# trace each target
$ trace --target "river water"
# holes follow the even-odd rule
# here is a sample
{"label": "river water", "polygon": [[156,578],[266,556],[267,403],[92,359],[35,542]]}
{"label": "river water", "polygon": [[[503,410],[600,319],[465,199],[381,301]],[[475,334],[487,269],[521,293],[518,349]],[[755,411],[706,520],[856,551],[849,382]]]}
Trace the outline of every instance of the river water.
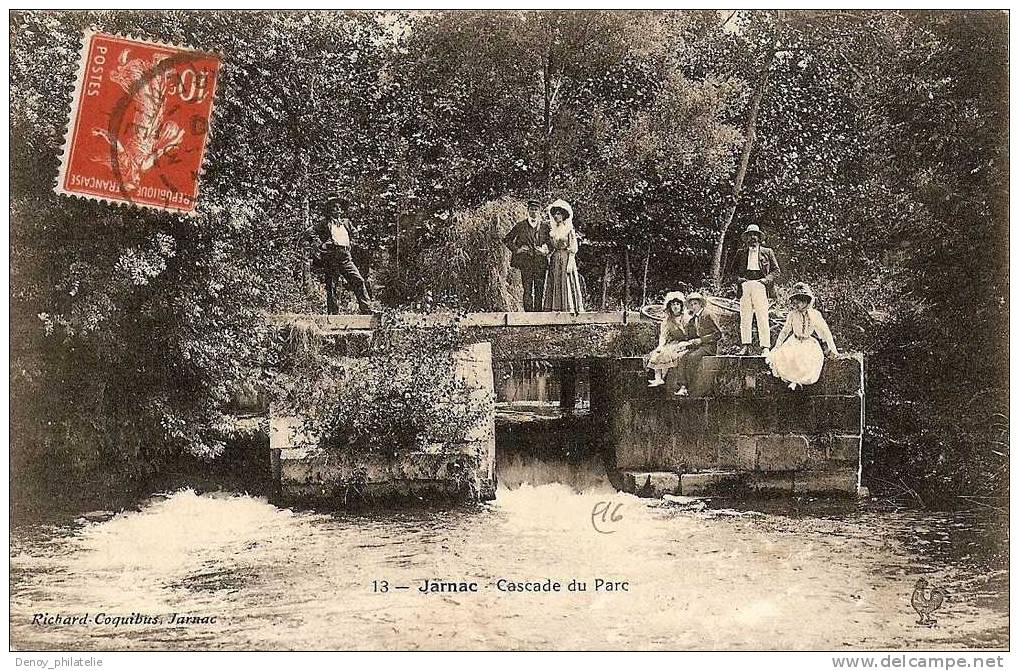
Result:
{"label": "river water", "polygon": [[[777,503],[755,509],[678,504],[640,499],[614,491],[595,461],[532,460],[513,454],[501,461],[498,500],[469,510],[437,508],[370,513],[326,513],[278,508],[255,496],[182,490],[157,496],[105,520],[15,526],[11,546],[11,645],[19,650],[195,649],[812,649],[1005,647],[1008,643],[1006,527],[972,515],[905,511],[878,504]],[[919,576],[949,591],[935,628],[918,625],[909,598]],[[424,579],[477,582],[478,592],[423,594],[417,589]],[[500,581],[559,581],[562,592],[499,592]],[[34,614],[88,616],[86,624],[32,624]],[[136,613],[161,622],[115,625],[107,619]],[[206,619],[203,624],[169,624],[172,612]],[[592,521],[592,509],[603,502],[612,506],[608,515]],[[617,590],[594,589],[596,579],[616,584]],[[568,591],[570,580],[585,582],[587,591]]]}

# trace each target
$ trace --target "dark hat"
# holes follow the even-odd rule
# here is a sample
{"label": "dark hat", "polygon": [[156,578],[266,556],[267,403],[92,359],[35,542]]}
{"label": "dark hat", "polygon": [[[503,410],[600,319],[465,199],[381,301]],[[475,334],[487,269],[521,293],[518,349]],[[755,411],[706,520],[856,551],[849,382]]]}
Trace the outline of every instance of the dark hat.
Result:
{"label": "dark hat", "polygon": [[527,207],[533,207],[540,208],[541,206],[541,202],[536,199],[531,198],[533,199],[528,199],[526,202]]}

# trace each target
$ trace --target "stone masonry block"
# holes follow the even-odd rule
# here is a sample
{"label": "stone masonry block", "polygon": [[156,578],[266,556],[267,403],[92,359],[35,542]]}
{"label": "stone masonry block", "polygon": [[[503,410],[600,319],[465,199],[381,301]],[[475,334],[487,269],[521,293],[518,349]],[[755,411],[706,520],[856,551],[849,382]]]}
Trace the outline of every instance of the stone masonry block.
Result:
{"label": "stone masonry block", "polygon": [[694,437],[677,434],[672,445],[672,449],[668,454],[664,454],[660,462],[655,463],[655,467],[669,468],[684,471],[693,471],[717,468],[717,453],[715,441],[706,437]]}
{"label": "stone masonry block", "polygon": [[680,388],[681,384],[679,369],[674,367],[665,372],[665,384],[657,390],[663,397],[667,397],[671,396]]}
{"label": "stone masonry block", "polygon": [[661,396],[661,388],[652,388],[648,387],[649,376],[647,371],[620,371],[615,377],[618,393],[621,397],[631,399],[641,399],[648,400],[657,398]]}
{"label": "stone masonry block", "polygon": [[748,374],[754,375],[758,368],[749,362],[749,358],[709,356],[703,359],[698,382],[698,391],[703,395],[709,395],[717,397],[737,397],[743,395],[745,379]]}
{"label": "stone masonry block", "polygon": [[801,468],[806,464],[808,455],[808,441],[806,436],[798,435],[765,435],[756,437],[758,456],[758,469],[762,471],[789,471]]}
{"label": "stone masonry block", "polygon": [[669,416],[675,431],[686,436],[704,437],[708,432],[708,416],[707,412],[708,400],[688,397],[675,397],[668,399],[662,413]]}
{"label": "stone masonry block", "polygon": [[401,455],[392,465],[392,477],[396,479],[417,480],[437,480],[448,477],[448,466],[450,462],[455,460],[458,455],[452,454],[433,453],[429,454],[419,452]]}
{"label": "stone masonry block", "polygon": [[786,385],[772,375],[769,368],[762,357],[743,357],[719,356],[717,357],[705,357],[702,363],[702,376],[705,380],[705,384],[710,383],[710,390],[703,393],[718,397],[770,397],[790,391]]}
{"label": "stone masonry block", "polygon": [[826,395],[856,395],[861,392],[862,384],[861,370],[863,365],[862,357],[854,356],[855,357],[833,360],[826,358],[819,382],[814,386],[819,388],[820,392]]}
{"label": "stone masonry block", "polygon": [[683,473],[680,482],[680,493],[684,496],[693,496],[705,494],[725,493],[734,489],[740,483],[738,474],[730,472],[704,472],[700,473]]}
{"label": "stone masonry block", "polygon": [[622,471],[624,491],[644,498],[661,498],[666,494],[678,494],[680,486],[680,476],[672,472],[655,471],[651,472],[637,471]]}
{"label": "stone masonry block", "polygon": [[730,469],[742,471],[751,471],[757,469],[757,441],[755,436],[723,435],[718,438],[718,468]]}
{"label": "stone masonry block", "polygon": [[839,493],[856,494],[858,489],[858,472],[854,469],[842,468],[822,471],[806,471],[798,472],[793,475],[794,487],[794,493],[798,495],[805,494]]}
{"label": "stone masonry block", "polygon": [[744,376],[743,387],[743,396],[766,397],[775,397],[787,394],[792,393],[787,384],[775,377],[769,372],[760,371],[755,373],[748,373]]}
{"label": "stone masonry block", "polygon": [[767,398],[713,398],[708,401],[709,430],[719,435],[730,434],[748,434],[763,433],[771,430],[774,423],[775,407],[775,399]]}
{"label": "stone masonry block", "polygon": [[778,433],[790,433],[809,434],[814,433],[814,421],[812,401],[806,390],[801,389],[774,397],[775,406],[774,423],[769,428],[769,432]]}
{"label": "stone masonry block", "polygon": [[820,436],[812,435],[807,437],[807,450],[805,462],[803,467],[807,469],[821,469],[826,468],[829,461],[829,442],[826,436]]}
{"label": "stone masonry block", "polygon": [[639,469],[651,466],[653,461],[660,460],[663,450],[670,450],[674,439],[671,419],[667,412],[662,412],[668,408],[662,400],[653,402],[625,403],[618,411],[616,434],[617,446],[616,455],[618,468]]}
{"label": "stone masonry block", "polygon": [[716,457],[715,445],[707,430],[706,400],[687,397],[666,397],[657,402],[658,421],[661,425],[661,430],[668,433],[669,438],[658,441],[649,447],[646,466],[651,469],[680,470],[709,468],[714,466]]}
{"label": "stone masonry block", "polygon": [[744,477],[742,484],[745,490],[755,495],[778,496],[789,496],[793,494],[795,473],[790,472],[759,472],[749,473]]}
{"label": "stone masonry block", "polygon": [[844,435],[828,434],[823,437],[823,441],[827,449],[827,459],[833,462],[843,462],[858,465],[861,459],[862,440],[860,435]]}
{"label": "stone masonry block", "polygon": [[811,400],[814,424],[814,431],[819,434],[830,432],[849,434],[862,434],[862,424],[861,417],[862,399],[858,396],[813,396]]}

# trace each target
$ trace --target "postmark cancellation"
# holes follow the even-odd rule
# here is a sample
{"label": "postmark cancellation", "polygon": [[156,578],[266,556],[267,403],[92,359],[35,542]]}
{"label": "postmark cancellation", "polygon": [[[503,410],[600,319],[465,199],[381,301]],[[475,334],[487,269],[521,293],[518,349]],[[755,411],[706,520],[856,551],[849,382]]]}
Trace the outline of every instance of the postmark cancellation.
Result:
{"label": "postmark cancellation", "polygon": [[161,210],[190,213],[195,210],[221,59],[217,54],[87,30],[85,34],[55,191],[60,194]]}

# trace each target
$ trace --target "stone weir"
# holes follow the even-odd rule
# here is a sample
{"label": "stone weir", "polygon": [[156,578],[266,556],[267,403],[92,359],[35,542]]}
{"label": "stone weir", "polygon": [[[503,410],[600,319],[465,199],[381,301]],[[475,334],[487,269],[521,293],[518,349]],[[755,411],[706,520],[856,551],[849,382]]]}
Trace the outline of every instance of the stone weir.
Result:
{"label": "stone weir", "polygon": [[[453,352],[428,355],[436,358],[438,377],[433,383],[456,390],[457,398],[437,394],[429,415],[435,423],[426,428],[427,440],[411,449],[395,448],[389,452],[357,452],[335,446],[323,448],[319,437],[304,429],[306,418],[270,412],[267,421],[272,474],[281,501],[343,502],[353,495],[397,499],[422,499],[449,498],[487,500],[495,498],[495,403],[492,361],[614,359],[637,355],[654,347],[658,324],[630,311],[595,313],[496,313],[401,315],[400,326],[390,327],[389,338],[407,337],[419,329],[458,327],[466,343]],[[312,324],[323,341],[321,346],[334,365],[345,370],[347,380],[372,373],[370,354],[372,340],[383,325],[378,317],[358,316],[278,315],[269,321],[281,326],[297,322]],[[464,406],[469,402],[473,409],[466,432],[452,430],[463,423]],[[387,360],[384,365],[393,369],[395,378],[408,361]]]}
{"label": "stone weir", "polygon": [[[353,490],[415,498],[460,495],[477,500],[493,499],[496,493],[493,361],[556,360],[566,363],[584,360],[590,372],[591,419],[603,423],[598,448],[603,449],[616,487],[643,496],[720,494],[745,496],[858,493],[865,406],[862,355],[826,361],[819,382],[793,391],[771,375],[762,357],[706,356],[689,397],[674,396],[675,380],[670,374],[664,387],[649,388],[641,356],[655,346],[658,324],[633,313],[482,313],[456,317],[428,315],[417,317],[413,326],[426,328],[456,324],[470,334],[457,351],[445,352],[438,385],[460,390],[439,400],[430,415],[436,423],[426,428],[427,444],[389,454],[367,454],[321,447],[317,438],[303,432],[304,419],[270,412],[259,421],[267,424],[273,476],[283,499],[337,499]],[[367,347],[379,326],[377,317],[300,317],[316,322],[333,363],[348,370],[348,381],[375,374]],[[465,401],[483,411],[470,417],[466,431],[453,432]],[[401,363],[388,360],[383,366],[399,368]],[[277,323],[295,320],[289,315],[276,318]]]}
{"label": "stone weir", "polygon": [[592,411],[606,417],[608,440],[614,447],[615,482],[618,488],[643,496],[720,494],[740,496],[830,494],[856,495],[859,491],[864,408],[864,379],[862,354],[826,361],[818,383],[793,390],[771,375],[762,357],[706,356],[690,396],[674,396],[675,380],[669,379],[664,387],[649,388],[641,359],[629,359],[601,366],[591,388],[602,392],[592,398]]}

